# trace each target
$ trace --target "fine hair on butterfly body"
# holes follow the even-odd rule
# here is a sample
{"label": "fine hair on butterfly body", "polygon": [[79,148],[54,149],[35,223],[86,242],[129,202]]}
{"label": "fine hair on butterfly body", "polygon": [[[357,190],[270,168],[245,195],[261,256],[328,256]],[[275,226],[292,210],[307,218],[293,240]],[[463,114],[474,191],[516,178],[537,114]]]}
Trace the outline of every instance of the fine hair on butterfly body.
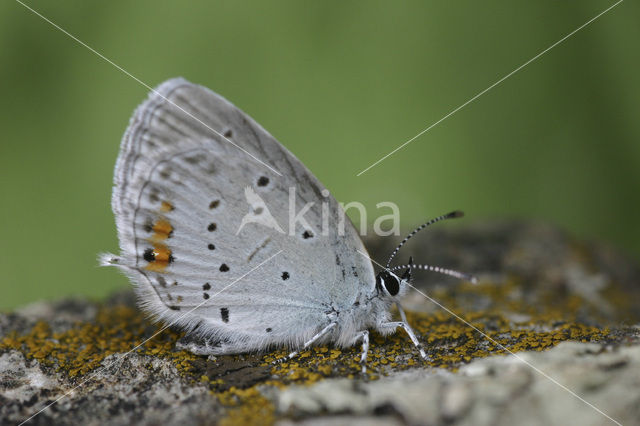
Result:
{"label": "fine hair on butterfly body", "polygon": [[[363,371],[369,344],[369,328],[385,335],[403,327],[424,359],[426,355],[397,300],[407,289],[413,269],[431,270],[469,280],[473,277],[450,270],[412,263],[390,268],[390,262],[407,240],[425,227],[440,220],[462,216],[458,211],[432,220],[411,232],[392,254],[385,268],[377,276],[360,237],[349,220],[340,235],[337,224],[345,217],[342,208],[317,179],[294,155],[244,112],[211,90],[176,77],[159,85],[135,111],[123,138],[115,169],[112,202],[120,245],[120,255],[101,254],[100,264],[118,267],[131,279],[141,308],[156,320],[160,320],[188,332],[178,345],[197,354],[216,355],[261,351],[282,346],[294,348],[288,359],[312,345],[330,343],[346,348],[361,342]],[[246,194],[257,195],[268,209],[270,226],[242,220],[248,209]],[[277,223],[287,223],[291,207],[297,211],[315,201],[325,211],[311,208],[305,212],[305,221],[296,222],[290,236],[278,230]],[[390,310],[395,302],[402,321],[392,321]],[[290,187],[297,188],[297,197],[292,203],[288,196]],[[316,232],[328,220],[328,234]],[[258,216],[264,209],[258,208],[251,213]]]}

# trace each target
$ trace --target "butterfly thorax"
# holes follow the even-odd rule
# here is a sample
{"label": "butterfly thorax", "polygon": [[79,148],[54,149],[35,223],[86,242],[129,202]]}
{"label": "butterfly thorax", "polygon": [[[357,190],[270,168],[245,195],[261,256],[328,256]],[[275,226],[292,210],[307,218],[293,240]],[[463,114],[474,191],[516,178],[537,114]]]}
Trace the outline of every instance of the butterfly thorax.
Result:
{"label": "butterfly thorax", "polygon": [[393,303],[392,299],[379,292],[375,287],[359,294],[357,299],[351,306],[334,310],[328,314],[328,321],[335,321],[337,325],[329,340],[342,347],[348,347],[353,345],[353,340],[359,331],[374,329],[378,332],[385,335],[389,333],[389,329],[380,327],[381,324],[389,322],[391,318],[391,307]]}

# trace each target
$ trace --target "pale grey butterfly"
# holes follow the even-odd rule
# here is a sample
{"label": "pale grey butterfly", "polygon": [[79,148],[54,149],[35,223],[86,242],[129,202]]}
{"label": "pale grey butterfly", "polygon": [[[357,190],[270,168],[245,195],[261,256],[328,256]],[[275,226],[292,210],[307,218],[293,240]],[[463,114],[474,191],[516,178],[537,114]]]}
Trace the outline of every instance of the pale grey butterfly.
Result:
{"label": "pale grey butterfly", "polygon": [[[413,231],[392,254],[385,268],[377,276],[361,239],[341,207],[309,170],[292,154],[256,122],[225,99],[206,88],[177,77],[161,84],[135,112],[125,133],[115,168],[112,206],[116,219],[121,255],[101,254],[101,264],[119,267],[132,280],[142,309],[154,317],[188,332],[179,345],[195,353],[210,355],[233,354],[286,346],[296,349],[289,357],[314,344],[331,343],[346,348],[361,342],[363,371],[372,327],[384,336],[402,327],[425,359],[426,355],[397,300],[408,288],[412,268],[432,270],[465,279],[473,277],[454,271],[414,263],[389,268],[390,262],[403,244],[414,234],[433,222],[462,215],[457,211],[432,220]],[[395,302],[402,319],[394,322],[390,311]]]}

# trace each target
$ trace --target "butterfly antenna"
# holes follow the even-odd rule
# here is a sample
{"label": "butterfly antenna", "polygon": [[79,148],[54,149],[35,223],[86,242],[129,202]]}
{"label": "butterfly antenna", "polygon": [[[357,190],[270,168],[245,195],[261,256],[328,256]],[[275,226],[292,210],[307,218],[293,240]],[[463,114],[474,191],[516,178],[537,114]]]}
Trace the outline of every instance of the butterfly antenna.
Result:
{"label": "butterfly antenna", "polygon": [[459,279],[468,281],[476,285],[478,281],[476,277],[470,274],[465,273],[436,266],[419,264],[409,264],[407,265],[402,265],[396,266],[390,269],[386,269],[390,272],[393,272],[403,268],[418,269],[440,273],[445,275],[452,276]]}
{"label": "butterfly antenna", "polygon": [[432,219],[416,228],[404,238],[401,242],[395,249],[392,253],[385,267],[388,268],[391,262],[395,256],[404,244],[412,237],[420,231],[428,226],[440,221],[447,219],[458,218],[463,217],[464,213],[461,211],[454,211],[447,214]]}

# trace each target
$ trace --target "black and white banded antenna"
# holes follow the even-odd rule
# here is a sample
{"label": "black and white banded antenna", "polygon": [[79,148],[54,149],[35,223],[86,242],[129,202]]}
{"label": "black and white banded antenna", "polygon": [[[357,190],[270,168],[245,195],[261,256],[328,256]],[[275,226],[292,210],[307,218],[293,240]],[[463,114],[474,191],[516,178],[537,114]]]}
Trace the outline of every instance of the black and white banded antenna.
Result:
{"label": "black and white banded antenna", "polygon": [[435,223],[446,219],[459,218],[464,216],[464,213],[461,211],[454,211],[447,214],[436,217],[421,225],[408,234],[400,243],[392,253],[387,263],[385,268],[388,269],[391,262],[395,256],[404,244],[412,237],[420,231],[425,228]]}
{"label": "black and white banded antenna", "polygon": [[468,281],[476,285],[478,281],[476,277],[470,274],[465,273],[454,270],[444,268],[436,266],[420,264],[411,264],[396,266],[390,269],[388,268],[386,269],[390,272],[394,272],[398,270],[406,268],[413,269],[417,269],[440,273],[442,274],[451,276],[459,279]]}

